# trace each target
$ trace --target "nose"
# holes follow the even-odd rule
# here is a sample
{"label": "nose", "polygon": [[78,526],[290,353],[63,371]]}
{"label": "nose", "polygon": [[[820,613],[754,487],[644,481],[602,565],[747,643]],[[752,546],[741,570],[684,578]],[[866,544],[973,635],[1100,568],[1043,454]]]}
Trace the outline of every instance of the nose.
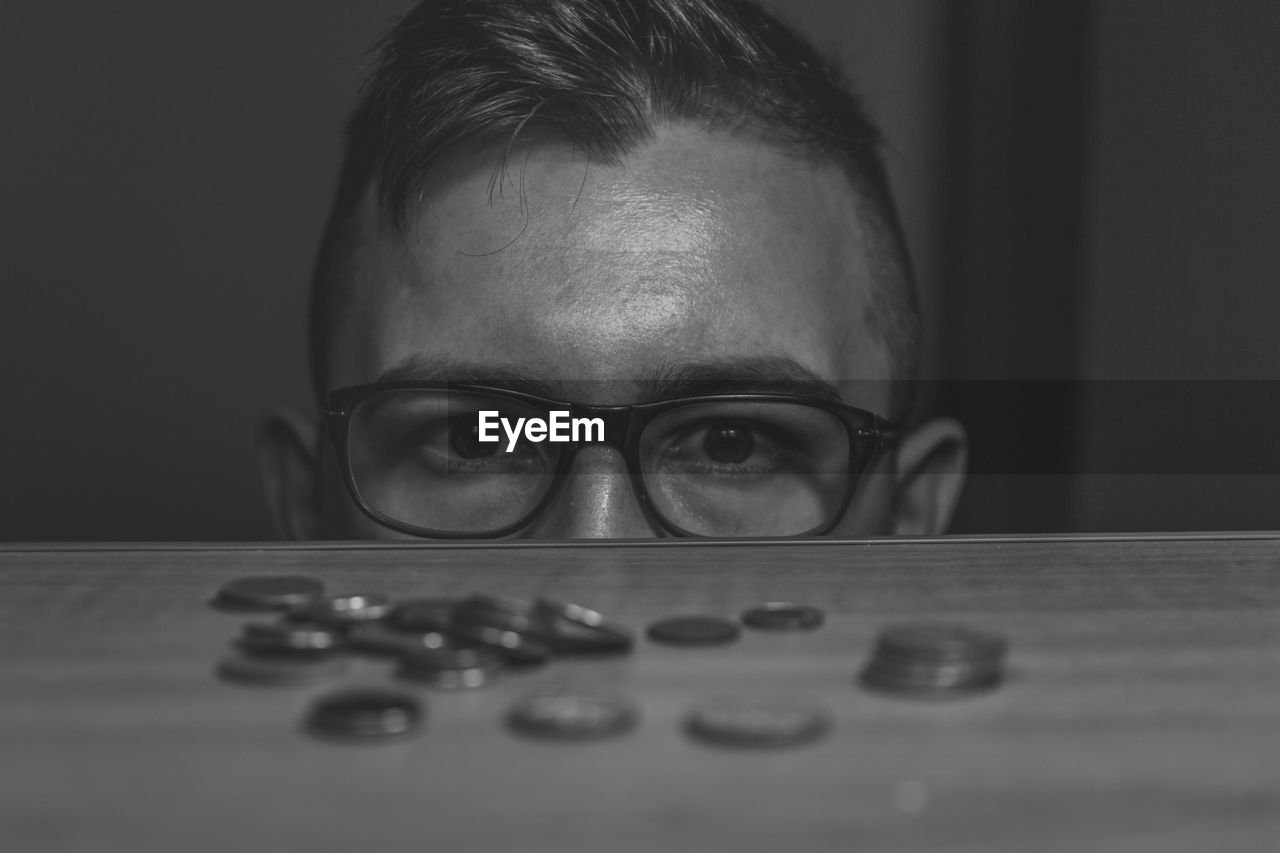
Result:
{"label": "nose", "polygon": [[575,458],[551,505],[527,531],[527,535],[534,538],[593,539],[655,537],[659,534],[646,518],[632,487],[622,455],[615,448],[606,446],[589,446],[582,449]]}

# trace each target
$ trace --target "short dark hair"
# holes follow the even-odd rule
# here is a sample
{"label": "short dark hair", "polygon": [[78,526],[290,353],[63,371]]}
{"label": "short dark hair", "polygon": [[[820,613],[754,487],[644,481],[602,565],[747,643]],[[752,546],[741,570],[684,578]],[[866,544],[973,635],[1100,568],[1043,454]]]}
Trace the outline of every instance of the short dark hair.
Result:
{"label": "short dark hair", "polygon": [[895,383],[895,411],[907,407],[901,388],[911,385],[919,356],[919,311],[904,238],[879,151],[882,136],[838,71],[795,31],[749,0],[423,0],[379,41],[375,65],[347,128],[347,145],[335,201],[321,246],[312,291],[310,334],[312,376],[318,396],[327,391],[330,340],[343,295],[343,263],[359,238],[352,223],[362,199],[373,183],[382,209],[397,228],[403,228],[435,163],[458,147],[534,133],[567,141],[594,160],[614,164],[653,136],[662,124],[694,120],[708,127],[752,133],[799,155],[840,166],[856,192],[862,220],[867,224],[875,273],[867,322],[888,348]]}

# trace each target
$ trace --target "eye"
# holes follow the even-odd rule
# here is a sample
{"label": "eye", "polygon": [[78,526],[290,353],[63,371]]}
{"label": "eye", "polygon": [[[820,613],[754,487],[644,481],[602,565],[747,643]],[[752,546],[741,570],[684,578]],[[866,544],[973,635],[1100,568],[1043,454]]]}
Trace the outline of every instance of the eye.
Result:
{"label": "eye", "polygon": [[751,430],[740,424],[729,422],[721,422],[710,425],[703,440],[703,448],[708,457],[717,463],[732,464],[742,463],[751,456],[755,448],[755,439]]}
{"label": "eye", "polygon": [[450,418],[449,443],[451,451],[459,458],[468,459],[485,458],[494,455],[499,449],[502,442],[481,442],[478,436],[479,428],[474,416]]}

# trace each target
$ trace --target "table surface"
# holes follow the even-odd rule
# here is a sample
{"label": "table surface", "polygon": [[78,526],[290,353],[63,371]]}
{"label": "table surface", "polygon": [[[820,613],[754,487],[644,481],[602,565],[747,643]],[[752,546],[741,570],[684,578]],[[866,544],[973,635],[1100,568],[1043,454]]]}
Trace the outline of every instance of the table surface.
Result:
{"label": "table surface", "polygon": [[[651,851],[1255,851],[1280,850],[1280,533],[1231,536],[887,539],[853,542],[468,545],[0,546],[0,851],[418,851],[422,850]],[[246,618],[207,606],[220,584],[238,576],[284,572],[313,574],[335,592],[380,591],[399,596],[487,592],[521,596],[550,595],[594,607],[637,629],[663,615],[688,612],[735,614],[754,603],[783,599],[820,605],[829,616],[823,629],[801,634],[748,633],[735,645],[711,649],[667,648],[641,640],[631,656],[606,660],[562,660],[478,690],[457,692],[410,686],[428,705],[428,723],[416,739],[377,745],[335,745],[305,736],[298,724],[311,700],[332,687],[245,688],[216,680],[213,669]],[[947,702],[908,701],[867,692],[854,679],[880,627],[918,618],[957,621],[1008,635],[1010,681],[995,693]],[[834,715],[833,732],[818,744],[763,752],[707,747],[683,735],[680,721],[698,701],[718,697],[806,697]],[[643,721],[635,732],[615,740],[564,745],[519,738],[501,726],[508,705],[540,686],[618,687],[638,701]],[[394,684],[389,665],[369,659],[336,684]]]}

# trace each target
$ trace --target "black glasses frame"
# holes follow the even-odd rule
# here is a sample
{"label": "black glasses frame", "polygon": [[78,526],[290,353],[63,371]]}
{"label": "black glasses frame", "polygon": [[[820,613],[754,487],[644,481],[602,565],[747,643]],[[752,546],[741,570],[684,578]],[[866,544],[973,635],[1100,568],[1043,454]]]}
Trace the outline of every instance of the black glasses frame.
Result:
{"label": "black glasses frame", "polygon": [[[856,479],[898,437],[900,427],[869,411],[841,403],[800,395],[776,394],[720,394],[677,398],[648,403],[606,406],[587,405],[477,384],[445,382],[398,381],[364,384],[333,389],[327,394],[322,414],[337,454],[347,488],[360,510],[376,522],[397,531],[425,538],[462,539],[498,538],[515,532],[533,522],[555,499],[578,451],[585,445],[610,445],[621,451],[634,492],[649,523],[678,537],[711,538],[685,530],[664,517],[653,504],[640,469],[640,437],[649,423],[664,412],[691,404],[722,402],[782,402],[806,405],[836,415],[846,427],[850,449],[848,475],[850,479],[839,509],[829,521],[810,530],[780,538],[820,535],[832,529],[844,516],[860,484]],[[420,527],[396,520],[372,508],[360,494],[350,462],[348,446],[351,414],[362,401],[377,394],[397,390],[448,390],[492,395],[520,402],[543,411],[567,410],[571,417],[600,418],[604,424],[603,442],[564,441],[549,488],[539,502],[517,521],[495,529],[476,532],[461,532]]]}

